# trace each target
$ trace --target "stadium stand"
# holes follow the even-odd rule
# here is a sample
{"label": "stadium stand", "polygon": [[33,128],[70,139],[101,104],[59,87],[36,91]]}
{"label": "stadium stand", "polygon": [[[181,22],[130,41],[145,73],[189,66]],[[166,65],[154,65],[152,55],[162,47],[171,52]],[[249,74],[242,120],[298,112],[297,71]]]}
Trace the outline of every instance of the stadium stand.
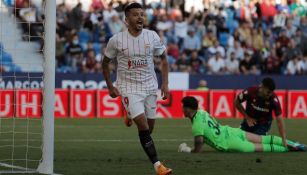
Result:
{"label": "stadium stand", "polygon": [[[28,23],[23,23],[20,21],[15,22],[15,18],[12,14],[16,13],[11,7],[14,1],[4,0],[2,6],[0,10],[1,20],[1,35],[0,39],[1,46],[0,44],[1,61],[3,69],[2,72],[42,72],[42,66],[32,66],[35,65],[42,65],[43,60],[42,58],[40,45],[36,42],[32,42],[28,39],[26,39],[22,31],[20,26]],[[33,36],[35,35],[28,34],[28,36]]]}
{"label": "stadium stand", "polygon": [[[302,75],[307,73],[307,14],[306,2],[299,0],[283,0],[279,1],[269,0],[258,1],[256,0],[238,1],[205,0],[203,4],[204,10],[184,9],[184,1],[172,1],[155,1],[145,6],[146,18],[146,27],[156,31],[167,46],[171,72],[185,72],[223,75],[228,74],[239,74],[250,75],[273,74]],[[94,72],[98,73],[102,71],[100,64],[102,59],[101,54],[106,46],[107,41],[116,33],[125,29],[124,15],[123,10],[127,1],[117,1],[93,0],[90,4],[88,11],[84,11],[82,1],[71,7],[69,2],[57,4],[57,21],[56,56],[58,72]],[[17,0],[15,6],[25,7],[30,5],[37,15],[33,20],[39,22],[41,18],[39,10],[31,0]],[[30,35],[39,36],[41,26],[31,24]],[[160,59],[155,57],[156,71],[160,72]],[[29,38],[43,47],[43,42],[39,39]],[[16,13],[16,18],[23,22],[22,13]],[[88,52],[94,50],[94,55],[90,54],[94,59],[88,58]],[[21,25],[24,35],[28,29]],[[110,68],[115,68],[115,62]],[[24,41],[30,39],[23,37]]]}
{"label": "stadium stand", "polygon": [[[168,56],[171,71],[175,72],[182,71],[188,71],[192,73],[223,74],[248,74],[252,75],[267,74],[285,74],[294,75],[307,74],[307,50],[306,46],[307,29],[306,6],[299,1],[254,1],[204,1],[204,11],[193,10],[187,12],[182,9],[184,5],[174,1],[163,1],[146,5],[147,27],[154,30],[160,35],[162,42],[165,42],[168,48]],[[125,4],[120,1],[108,4],[104,1],[93,1],[88,12],[82,11],[82,2],[70,9],[64,4],[59,4],[57,11],[58,18],[57,27],[57,58],[59,71],[82,72],[82,67],[86,61],[87,49],[92,50],[94,45],[96,55],[104,48],[109,38],[115,33],[125,29],[123,9]],[[81,53],[76,56],[69,51],[70,46],[79,47],[83,48]],[[101,58],[96,56],[96,65],[100,63]],[[90,72],[100,72],[102,69],[95,69]],[[159,72],[160,65],[156,65],[156,71]],[[194,54],[197,58],[193,59],[193,51],[198,52]],[[230,57],[233,52],[235,54],[234,59]],[[216,63],[220,66],[211,67]],[[154,62],[160,64],[159,59]],[[70,20],[78,17],[79,20]],[[234,64],[229,66],[230,62]]]}

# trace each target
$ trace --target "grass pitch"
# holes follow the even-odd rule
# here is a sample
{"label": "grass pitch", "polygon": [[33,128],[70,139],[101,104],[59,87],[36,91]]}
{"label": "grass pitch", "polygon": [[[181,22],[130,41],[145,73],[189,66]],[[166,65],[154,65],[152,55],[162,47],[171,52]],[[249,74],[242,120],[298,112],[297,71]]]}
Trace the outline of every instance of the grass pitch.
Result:
{"label": "grass pitch", "polygon": [[[70,175],[149,175],[155,174],[152,166],[141,147],[135,125],[129,128],[124,125],[122,119],[57,119],[55,127],[55,160],[54,169],[55,173]],[[205,145],[203,153],[197,154],[177,153],[178,144],[185,142],[192,147],[193,143],[191,132],[191,125],[189,119],[161,119],[156,121],[156,127],[152,136],[154,139],[160,160],[173,169],[175,175],[242,175],[307,175],[307,153],[289,152],[291,153],[224,153],[218,152]],[[26,145],[26,144],[40,146],[41,136],[33,133],[41,133],[41,122],[36,120],[32,121],[25,120],[21,121],[6,120],[2,119],[0,125],[0,161],[12,157],[12,148],[4,145],[12,144],[11,137],[15,137],[15,144]],[[287,137],[301,142],[307,144],[307,120],[285,120],[286,126]],[[16,147],[13,152],[14,159],[21,159],[20,162],[18,160],[5,162],[5,163],[36,168],[38,161],[26,163],[22,160],[25,156],[29,159],[37,160],[41,158],[41,149],[28,149],[28,153],[25,152],[24,147]],[[239,126],[240,120],[236,119],[220,119],[220,123],[236,127]],[[275,123],[272,128],[272,134],[278,134]],[[30,132],[29,138],[25,140],[25,132]],[[0,170],[11,170],[0,166]],[[14,130],[14,136],[10,131]],[[15,121],[15,127],[12,127]]]}
{"label": "grass pitch", "polygon": [[[61,119],[56,120],[55,163],[55,173],[79,175],[84,174],[110,175],[108,174],[121,175],[150,175],[154,174],[153,168],[151,164],[143,151],[139,142],[135,126],[128,128],[123,124],[123,120],[115,119]],[[247,175],[272,174],[276,175],[280,174],[291,175],[289,174],[302,175],[307,173],[307,153],[223,153],[217,152],[204,145],[204,152],[200,154],[195,154],[177,153],[178,144],[185,142],[192,147],[191,126],[190,121],[186,119],[182,120],[162,119],[164,120],[157,120],[153,136],[160,160],[173,169],[175,175],[200,175],[204,174],[213,175],[234,175],[243,174]],[[288,139],[298,140],[303,143],[307,143],[307,120],[285,120]],[[234,119],[224,119],[220,120],[221,124],[227,124],[235,127],[239,125],[240,120]],[[274,124],[272,130],[272,134],[278,134],[276,125]]]}

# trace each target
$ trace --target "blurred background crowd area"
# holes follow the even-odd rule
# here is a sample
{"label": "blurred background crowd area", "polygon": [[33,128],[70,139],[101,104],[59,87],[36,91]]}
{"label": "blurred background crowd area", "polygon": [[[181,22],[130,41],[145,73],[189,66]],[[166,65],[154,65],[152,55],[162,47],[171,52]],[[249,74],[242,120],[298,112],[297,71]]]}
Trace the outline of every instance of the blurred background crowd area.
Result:
{"label": "blurred background crowd area", "polygon": [[[169,67],[171,72],[189,72],[193,74],[242,74],[247,75],[272,74],[307,75],[307,9],[305,0],[192,0],[144,0],[138,1],[144,5],[146,16],[145,28],[156,31],[167,48]],[[126,29],[123,10],[126,4],[132,1],[81,0],[73,4],[63,1],[57,2],[56,50],[57,72],[83,72],[87,73],[102,72],[101,64],[104,50],[109,39],[115,34]],[[19,11],[16,15],[19,19],[33,23],[29,29],[27,25],[23,26],[23,31],[30,31],[30,36],[39,36],[42,31],[37,22],[43,19],[43,15],[37,12],[32,14]],[[16,0],[16,7],[21,8],[28,7],[35,11],[41,10],[28,0]],[[156,73],[161,71],[161,58],[154,58]],[[114,72],[117,63],[112,63],[109,68]]]}

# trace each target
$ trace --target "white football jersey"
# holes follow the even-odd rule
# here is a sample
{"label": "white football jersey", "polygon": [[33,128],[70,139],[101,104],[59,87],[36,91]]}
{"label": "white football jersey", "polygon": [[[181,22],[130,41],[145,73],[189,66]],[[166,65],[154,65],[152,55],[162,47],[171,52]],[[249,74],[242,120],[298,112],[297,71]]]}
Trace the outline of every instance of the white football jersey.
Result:
{"label": "white football jersey", "polygon": [[153,60],[154,56],[160,56],[166,49],[156,32],[151,30],[143,29],[140,35],[136,37],[132,36],[127,30],[116,34],[109,40],[105,53],[106,56],[111,59],[117,59],[117,73],[116,86],[119,90],[121,94],[131,94],[148,93],[146,94],[156,93],[158,87],[158,83],[156,75],[154,69],[154,64]]}

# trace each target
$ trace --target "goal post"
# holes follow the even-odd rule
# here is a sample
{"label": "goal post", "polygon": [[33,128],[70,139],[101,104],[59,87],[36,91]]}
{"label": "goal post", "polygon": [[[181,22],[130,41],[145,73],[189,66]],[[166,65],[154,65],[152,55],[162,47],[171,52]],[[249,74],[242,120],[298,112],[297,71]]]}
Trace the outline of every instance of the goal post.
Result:
{"label": "goal post", "polygon": [[[54,174],[54,113],[55,91],[55,69],[56,19],[56,0],[34,0],[38,3],[43,3],[37,9],[28,4],[23,7],[16,7],[15,0],[0,0],[0,174],[21,174],[28,173]],[[45,16],[42,18],[35,20],[36,15]]]}
{"label": "goal post", "polygon": [[45,27],[44,38],[44,73],[43,102],[43,138],[42,161],[39,165],[37,169],[39,173],[49,174],[53,173],[54,149],[54,104],[55,82],[55,46],[56,40],[55,42],[56,28],[56,0],[46,0],[45,9],[45,22],[44,29]]}

